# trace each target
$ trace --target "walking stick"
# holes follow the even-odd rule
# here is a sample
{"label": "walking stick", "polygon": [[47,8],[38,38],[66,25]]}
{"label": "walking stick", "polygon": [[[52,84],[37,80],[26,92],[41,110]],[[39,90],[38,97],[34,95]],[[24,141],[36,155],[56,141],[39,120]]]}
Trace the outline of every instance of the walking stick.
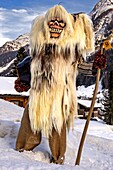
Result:
{"label": "walking stick", "polygon": [[77,157],[75,164],[75,165],[79,165],[80,164],[80,160],[83,147],[83,146],[85,139],[89,124],[91,116],[92,116],[92,112],[94,107],[95,102],[98,90],[100,75],[100,69],[97,70],[97,74],[95,88],[92,101],[91,104],[89,112],[86,123],[84,129],[80,143],[78,152]]}
{"label": "walking stick", "polygon": [[[88,128],[91,116],[92,116],[92,112],[94,107],[95,102],[98,90],[100,75],[100,68],[98,68],[97,71],[96,82],[93,96],[90,108],[89,113],[87,117],[86,123],[84,128],[80,143],[78,151],[77,158],[75,164],[75,165],[79,165],[80,163],[81,155],[84,143]],[[101,56],[103,53],[103,45],[102,43],[101,50]]]}

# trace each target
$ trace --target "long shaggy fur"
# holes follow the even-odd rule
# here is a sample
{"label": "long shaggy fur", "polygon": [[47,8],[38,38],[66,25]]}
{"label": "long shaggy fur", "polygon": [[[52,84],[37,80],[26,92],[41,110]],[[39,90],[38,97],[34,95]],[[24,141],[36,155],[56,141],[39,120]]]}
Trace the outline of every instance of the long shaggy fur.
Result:
{"label": "long shaggy fur", "polygon": [[[62,126],[63,126],[63,122],[67,123],[70,128],[70,122],[73,122],[75,114],[77,114],[77,107],[76,86],[75,88],[76,81],[77,65],[79,61],[80,63],[81,58],[85,58],[86,53],[92,50],[94,46],[94,35],[93,30],[92,23],[89,17],[85,14],[78,14],[75,21],[72,15],[67,12],[62,6],[57,5],[50,9],[49,9],[45,16],[40,17],[35,19],[31,30],[31,34],[30,38],[31,42],[31,54],[32,58],[31,69],[31,87],[29,101],[29,115],[31,127],[34,132],[42,130],[43,133],[48,137],[51,133],[53,126],[56,131],[60,134]],[[65,22],[66,26],[58,39],[50,38],[50,34],[49,30],[48,23],[53,17],[59,18]]]}

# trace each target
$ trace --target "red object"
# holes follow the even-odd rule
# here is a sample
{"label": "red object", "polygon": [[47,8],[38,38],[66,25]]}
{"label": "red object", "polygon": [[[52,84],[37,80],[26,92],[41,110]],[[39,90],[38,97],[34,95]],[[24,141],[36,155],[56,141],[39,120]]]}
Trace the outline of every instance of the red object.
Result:
{"label": "red object", "polygon": [[100,51],[99,52],[95,54],[94,63],[93,64],[94,68],[99,69],[97,68],[101,69],[104,69],[106,66],[106,57],[103,53],[102,55]]}
{"label": "red object", "polygon": [[15,83],[14,87],[17,92],[27,92],[30,88],[30,86],[25,83],[21,81],[20,81],[19,77],[16,81],[15,79]]}

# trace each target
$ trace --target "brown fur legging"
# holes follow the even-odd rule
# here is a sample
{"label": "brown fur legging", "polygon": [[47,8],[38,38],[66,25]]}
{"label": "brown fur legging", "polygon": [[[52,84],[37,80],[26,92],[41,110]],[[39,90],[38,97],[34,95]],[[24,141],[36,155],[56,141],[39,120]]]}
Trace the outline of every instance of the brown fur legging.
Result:
{"label": "brown fur legging", "polygon": [[[32,131],[30,125],[28,110],[28,105],[27,105],[24,111],[23,118],[22,116],[21,125],[18,134],[16,144],[16,148],[18,151],[29,150],[33,150],[36,146],[40,144],[42,135],[41,136],[41,132],[39,132],[35,134]],[[52,133],[52,134],[53,135],[49,136],[49,145],[51,150],[52,156],[52,162],[56,163],[61,164],[64,162],[64,156],[66,149],[66,126],[64,123],[60,135],[59,135],[53,126]]]}

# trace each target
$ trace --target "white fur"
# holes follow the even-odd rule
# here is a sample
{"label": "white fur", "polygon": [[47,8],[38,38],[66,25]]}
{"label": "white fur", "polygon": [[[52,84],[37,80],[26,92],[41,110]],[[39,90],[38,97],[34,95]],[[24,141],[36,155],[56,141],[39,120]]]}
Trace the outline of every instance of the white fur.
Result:
{"label": "white fur", "polygon": [[[69,125],[74,120],[75,112],[77,115],[77,100],[75,82],[76,81],[77,65],[81,57],[85,57],[86,53],[92,49],[94,45],[94,36],[92,24],[90,18],[85,14],[79,14],[77,17],[75,23],[73,16],[66,11],[62,6],[56,4],[56,6],[48,10],[45,16],[40,17],[35,19],[32,28],[30,37],[31,43],[31,53],[32,57],[31,70],[31,87],[29,101],[29,116],[32,130],[35,132],[37,131],[41,131],[48,137],[51,133],[53,126],[55,127],[56,131],[60,134],[63,122],[68,122]],[[57,56],[52,56],[51,63],[47,62],[51,67],[50,72],[52,75],[52,79],[49,79],[49,73],[46,67],[42,72],[42,62],[41,53],[43,53],[45,44],[56,44],[57,46],[56,53],[57,51]],[[50,34],[48,26],[48,22],[54,17],[58,17],[63,20],[66,24],[66,26],[58,39],[50,38]],[[65,51],[67,48],[71,50],[67,60],[64,57]],[[46,80],[42,82],[42,78],[44,71],[46,74]],[[75,48],[77,45],[78,55],[75,52]],[[35,57],[33,55],[35,50]],[[63,50],[64,54],[61,53]]]}

